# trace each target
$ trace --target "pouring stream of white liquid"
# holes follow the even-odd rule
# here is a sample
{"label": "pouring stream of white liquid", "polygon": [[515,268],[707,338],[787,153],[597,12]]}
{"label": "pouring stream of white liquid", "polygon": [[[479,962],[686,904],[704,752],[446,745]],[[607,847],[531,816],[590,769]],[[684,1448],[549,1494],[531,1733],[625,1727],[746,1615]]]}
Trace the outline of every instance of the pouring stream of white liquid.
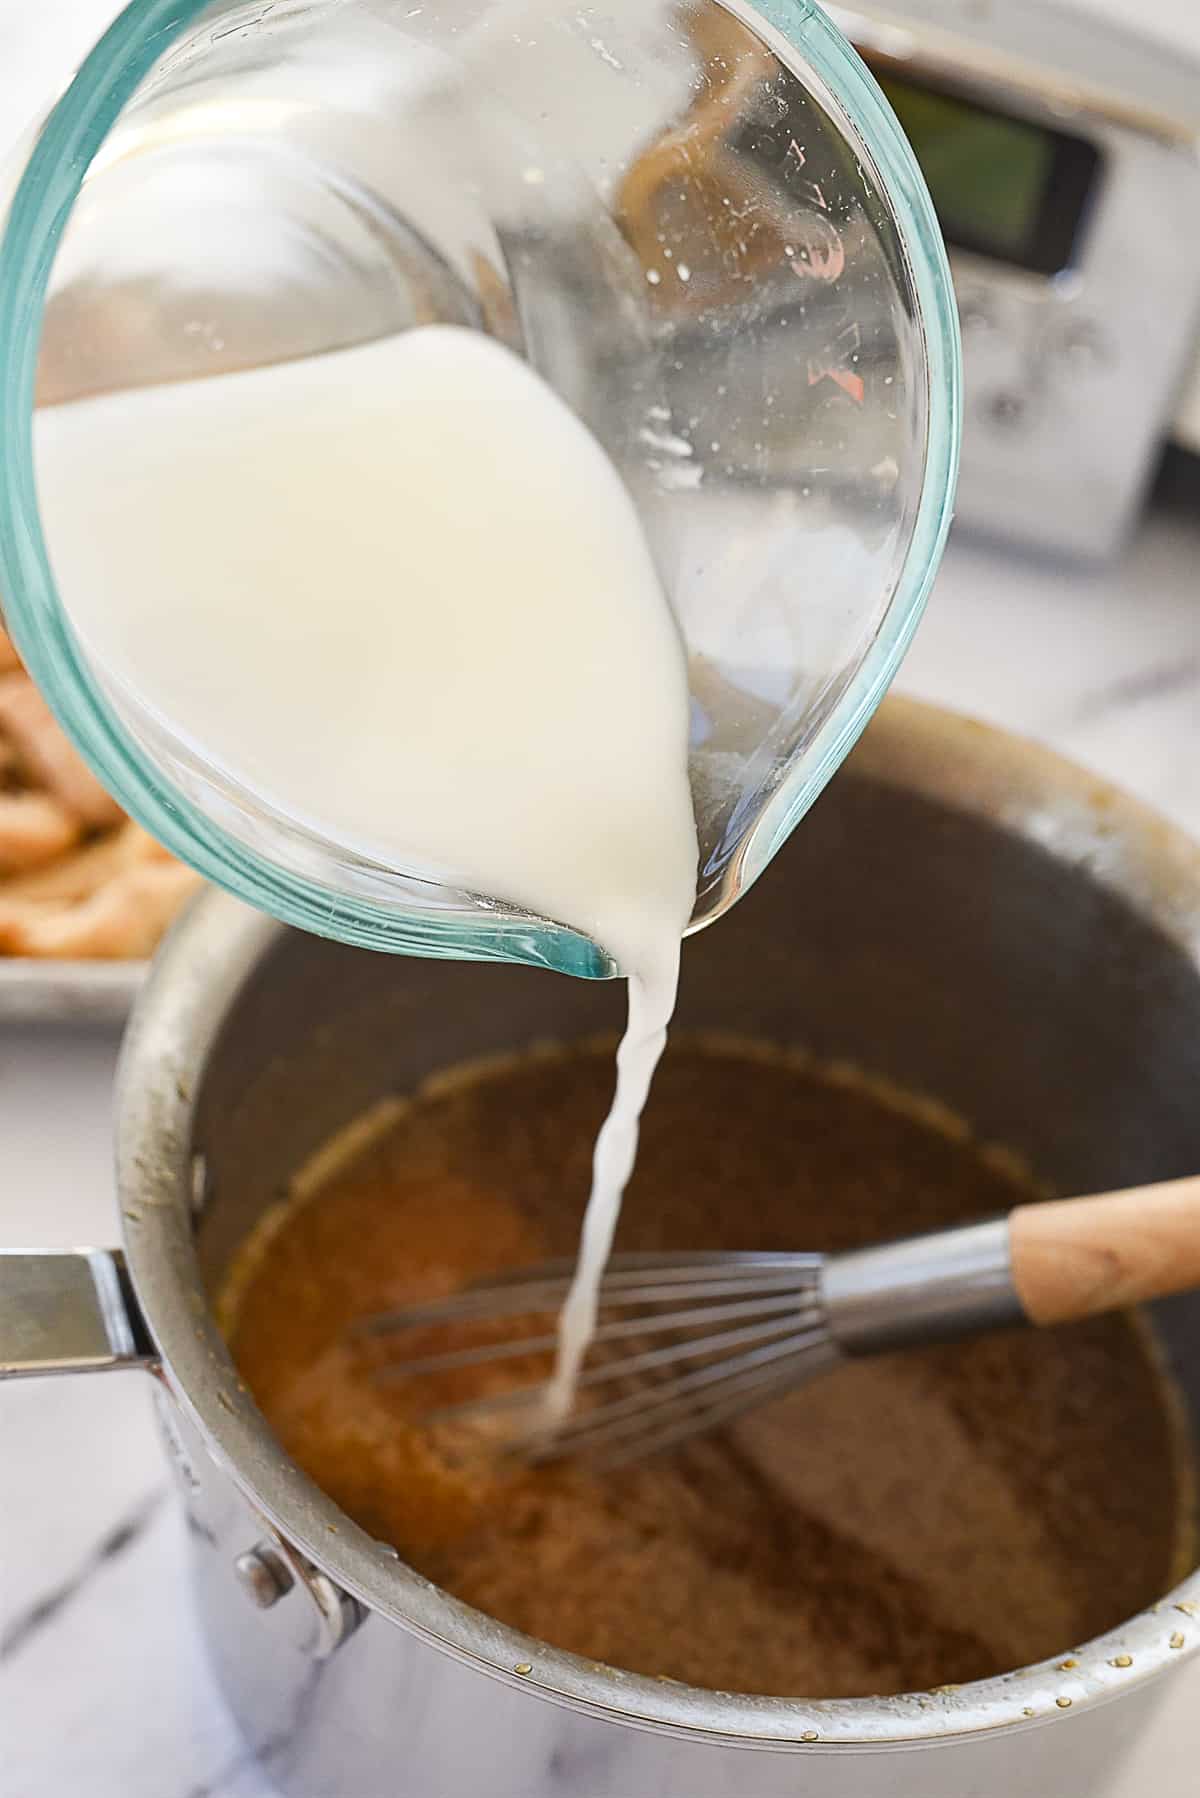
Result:
{"label": "pouring stream of white liquid", "polygon": [[592,1192],[548,1403],[554,1416],[567,1410],[595,1319],[596,1293],[636,1150],[638,1121],[675,1001],[680,940],[695,899],[697,845],[687,772],[688,692],[684,652],[632,501],[605,452],[569,409],[520,359],[481,334],[440,325],[293,363],[89,399],[38,413],[34,443],[43,526],[59,591],[85,652],[115,695],[130,694],[178,739],[250,794],[343,850],[505,900],[591,936],[629,976],[630,1011],[613,1107],[596,1143]]}

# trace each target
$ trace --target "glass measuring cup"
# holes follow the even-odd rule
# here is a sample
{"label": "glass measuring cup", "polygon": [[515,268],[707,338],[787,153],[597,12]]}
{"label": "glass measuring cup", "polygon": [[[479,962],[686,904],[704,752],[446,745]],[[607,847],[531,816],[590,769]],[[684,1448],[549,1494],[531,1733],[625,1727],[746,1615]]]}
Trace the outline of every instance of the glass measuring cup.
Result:
{"label": "glass measuring cup", "polygon": [[15,642],[68,733],[123,805],[181,857],[249,901],[298,926],[376,948],[436,955],[527,960],[590,976],[615,972],[602,950],[559,924],[406,868],[383,866],[273,810],[218,757],[106,682],[71,632],[71,594],[57,592],[44,543],[31,455],[31,409],[99,392],[287,360],[439,320],[487,330],[525,356],[601,439],[635,498],[687,648],[693,706],[690,763],[702,854],[693,929],[720,915],[755,878],[838,765],[887,687],[918,619],[949,526],[959,430],[958,338],[950,280],[929,197],[901,131],[863,65],[808,0],[625,0],[567,8],[548,0],[326,0],[284,6],[135,0],[97,46],[32,142],[12,195],[0,258],[0,372],[6,456],[0,491],[0,595]]}

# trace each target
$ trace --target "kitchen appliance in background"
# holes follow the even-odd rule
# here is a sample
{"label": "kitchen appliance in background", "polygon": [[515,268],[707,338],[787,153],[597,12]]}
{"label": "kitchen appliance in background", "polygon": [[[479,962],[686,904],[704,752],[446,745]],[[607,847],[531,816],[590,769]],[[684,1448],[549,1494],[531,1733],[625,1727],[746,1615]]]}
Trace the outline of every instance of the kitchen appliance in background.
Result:
{"label": "kitchen appliance in background", "polygon": [[1200,60],[1102,17],[1047,0],[866,0],[829,9],[880,80],[922,163],[951,253],[964,336],[966,407],[958,515],[972,529],[1072,558],[1098,559],[1113,553],[1132,524],[1161,452],[1170,440],[1200,453]]}

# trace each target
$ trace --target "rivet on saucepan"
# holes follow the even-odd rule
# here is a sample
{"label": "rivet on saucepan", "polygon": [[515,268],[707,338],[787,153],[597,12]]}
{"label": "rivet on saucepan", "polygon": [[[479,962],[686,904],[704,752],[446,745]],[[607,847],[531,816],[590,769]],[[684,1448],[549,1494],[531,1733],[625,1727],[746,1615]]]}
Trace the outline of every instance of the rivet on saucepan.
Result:
{"label": "rivet on saucepan", "polygon": [[257,1608],[265,1610],[270,1608],[291,1589],[293,1582],[292,1576],[281,1556],[268,1544],[261,1544],[237,1557],[234,1563],[234,1570],[239,1584],[246,1595]]}
{"label": "rivet on saucepan", "polygon": [[514,1673],[523,1677],[530,1675],[533,1669],[531,1664],[522,1662],[515,1665],[513,1669]]}
{"label": "rivet on saucepan", "polygon": [[1112,1667],[1119,1669],[1124,1669],[1129,1668],[1133,1664],[1131,1655],[1125,1654],[1119,1654],[1111,1659],[1109,1663]]}
{"label": "rivet on saucepan", "polygon": [[819,1740],[819,1732],[812,1730],[801,1732],[800,1739],[802,1742],[809,1743]]}
{"label": "rivet on saucepan", "polygon": [[1172,1650],[1181,1650],[1185,1645],[1185,1638],[1182,1632],[1174,1632],[1170,1638],[1169,1645]]}
{"label": "rivet on saucepan", "polygon": [[1070,1708],[1072,1701],[1071,1697],[1061,1696],[1055,1699],[1057,1708],[1063,1709]]}
{"label": "rivet on saucepan", "polygon": [[1193,1601],[1187,1600],[1175,1604],[1174,1609],[1185,1616],[1192,1617],[1200,1616],[1200,1605]]}
{"label": "rivet on saucepan", "polygon": [[1024,1707],[1023,1714],[1026,1718],[1031,1718],[1036,1714],[1033,1707]]}
{"label": "rivet on saucepan", "polygon": [[1059,1663],[1058,1671],[1068,1671],[1077,1667],[1078,1663],[1074,1658],[1069,1658]]}

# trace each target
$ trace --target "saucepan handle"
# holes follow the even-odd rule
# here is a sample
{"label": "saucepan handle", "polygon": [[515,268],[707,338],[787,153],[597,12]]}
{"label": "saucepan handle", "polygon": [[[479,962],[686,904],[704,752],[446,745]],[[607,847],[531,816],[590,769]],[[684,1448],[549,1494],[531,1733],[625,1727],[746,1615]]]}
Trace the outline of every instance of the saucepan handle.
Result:
{"label": "saucepan handle", "polygon": [[60,1252],[0,1251],[0,1379],[47,1374],[94,1372],[149,1366],[156,1357],[130,1284],[123,1257],[119,1251],[80,1249]]}

